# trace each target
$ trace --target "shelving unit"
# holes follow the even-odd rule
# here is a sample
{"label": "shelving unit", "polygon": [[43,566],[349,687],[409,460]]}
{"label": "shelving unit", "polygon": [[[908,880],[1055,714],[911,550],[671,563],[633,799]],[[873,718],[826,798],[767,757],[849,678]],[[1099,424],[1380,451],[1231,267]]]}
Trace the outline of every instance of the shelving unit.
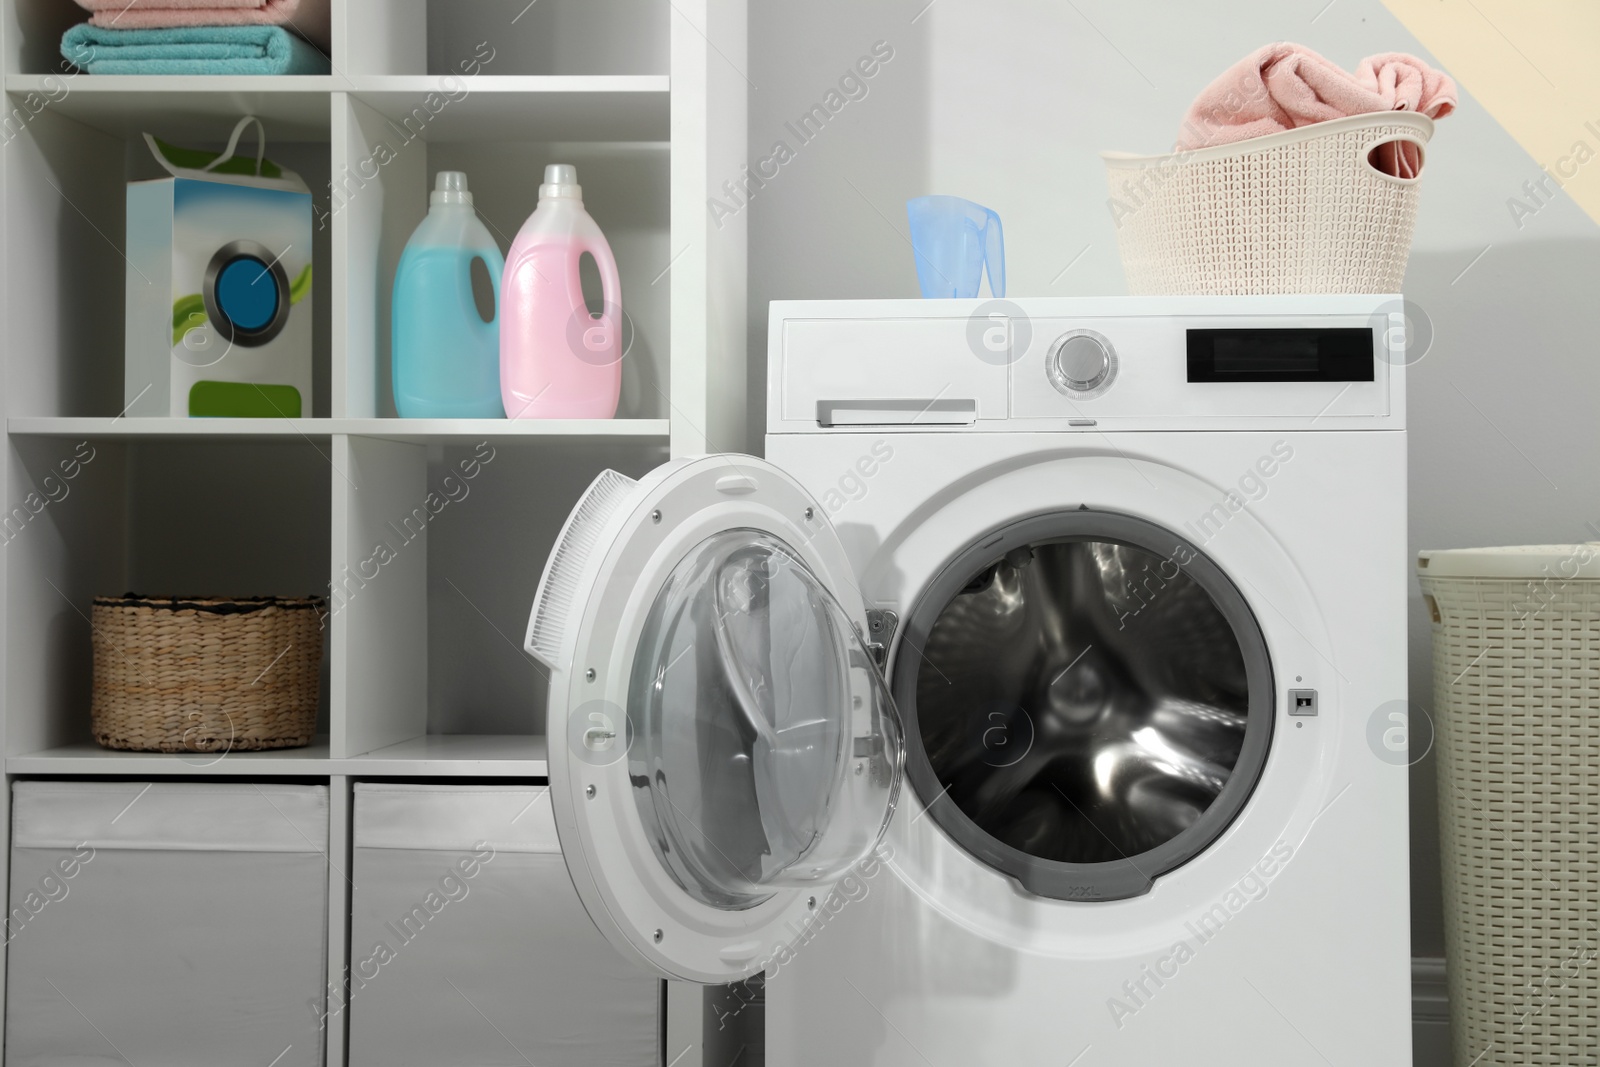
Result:
{"label": "shelving unit", "polygon": [[[315,77],[98,77],[70,72],[57,52],[61,32],[87,15],[67,0],[0,0],[0,73],[10,117],[0,149],[0,281],[5,297],[3,413],[6,441],[0,538],[5,674],[0,740],[7,780],[0,817],[9,828],[9,782],[19,776],[320,780],[332,786],[329,975],[343,973],[351,785],[357,779],[528,781],[546,776],[542,669],[519,647],[537,579],[565,515],[592,478],[607,467],[637,476],[673,456],[743,448],[745,357],[743,219],[713,225],[706,201],[746,163],[745,0],[333,0],[332,73]],[[160,174],[141,141],[146,131],[183,145],[220,147],[241,114],[264,120],[270,158],[300,173],[314,193],[314,394],[308,417],[284,420],[135,418],[122,416],[125,182]],[[423,216],[435,172],[465,169],[480,213],[505,249],[534,205],[544,164],[576,163],[586,200],[619,260],[626,324],[623,399],[616,420],[412,420],[396,418],[389,390],[389,288],[403,243]],[[91,597],[125,592],[329,595],[318,741],[309,748],[276,752],[178,755],[108,752],[88,737]],[[330,1019],[327,1063],[345,1063],[343,1016]]]}

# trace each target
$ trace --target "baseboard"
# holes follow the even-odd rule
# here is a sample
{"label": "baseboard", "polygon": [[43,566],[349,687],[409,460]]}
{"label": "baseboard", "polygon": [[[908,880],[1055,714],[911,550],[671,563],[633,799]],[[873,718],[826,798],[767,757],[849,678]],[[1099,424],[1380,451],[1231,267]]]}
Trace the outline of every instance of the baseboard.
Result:
{"label": "baseboard", "polygon": [[1412,959],[1412,1019],[1413,1067],[1449,1067],[1452,1062],[1448,996],[1445,979],[1445,962],[1442,958],[1419,957]]}
{"label": "baseboard", "polygon": [[1444,959],[1435,957],[1414,957],[1411,962],[1412,988],[1412,1009],[1413,1021],[1421,1023],[1449,1023],[1449,1011]]}

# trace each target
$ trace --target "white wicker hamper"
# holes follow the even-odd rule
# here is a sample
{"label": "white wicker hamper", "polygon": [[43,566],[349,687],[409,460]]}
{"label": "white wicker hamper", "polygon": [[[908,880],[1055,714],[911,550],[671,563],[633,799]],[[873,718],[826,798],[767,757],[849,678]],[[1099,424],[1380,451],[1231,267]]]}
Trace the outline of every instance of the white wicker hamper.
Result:
{"label": "white wicker hamper", "polygon": [[1235,143],[1156,156],[1104,153],[1114,219],[1129,292],[1135,295],[1317,293],[1400,293],[1414,229],[1420,177],[1398,178],[1379,171],[1368,159],[1379,144],[1405,140],[1423,150],[1433,131],[1433,121],[1418,113],[1392,111],[1352,116]]}
{"label": "white wicker hamper", "polygon": [[1422,552],[1417,568],[1432,627],[1448,987],[1457,1067],[1512,1065],[1595,1065],[1600,1062],[1600,543]]}

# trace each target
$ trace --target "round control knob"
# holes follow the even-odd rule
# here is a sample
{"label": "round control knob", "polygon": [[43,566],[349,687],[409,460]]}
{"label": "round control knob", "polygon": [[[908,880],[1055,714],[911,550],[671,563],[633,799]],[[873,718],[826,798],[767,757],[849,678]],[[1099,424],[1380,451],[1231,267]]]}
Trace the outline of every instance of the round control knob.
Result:
{"label": "round control knob", "polygon": [[1052,345],[1046,364],[1048,376],[1057,390],[1076,399],[1087,399],[1100,395],[1109,388],[1117,373],[1117,357],[1108,339],[1095,331],[1075,330],[1062,335]]}

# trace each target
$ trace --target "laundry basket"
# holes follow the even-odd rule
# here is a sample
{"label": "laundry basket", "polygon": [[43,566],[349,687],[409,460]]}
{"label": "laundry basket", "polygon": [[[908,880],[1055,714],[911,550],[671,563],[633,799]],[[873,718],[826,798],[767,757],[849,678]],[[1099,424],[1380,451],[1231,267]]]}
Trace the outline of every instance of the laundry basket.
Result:
{"label": "laundry basket", "polygon": [[319,597],[191,598],[127,596],[94,598],[91,619],[94,667],[91,701],[91,732],[99,744],[112,749],[173,752],[220,752],[300,747],[312,743],[318,712],[324,601]]}
{"label": "laundry basket", "polygon": [[1448,989],[1457,1067],[1596,1064],[1600,1045],[1600,543],[1422,552],[1417,570],[1432,625]]}
{"label": "laundry basket", "polygon": [[1380,171],[1368,161],[1376,146],[1400,140],[1424,147],[1433,133],[1432,119],[1412,112],[1381,112],[1344,118],[1230,144],[1157,156],[1105,153],[1114,222],[1130,293],[1137,294],[1398,293],[1401,287],[1413,235],[1420,177],[1398,178]]}

